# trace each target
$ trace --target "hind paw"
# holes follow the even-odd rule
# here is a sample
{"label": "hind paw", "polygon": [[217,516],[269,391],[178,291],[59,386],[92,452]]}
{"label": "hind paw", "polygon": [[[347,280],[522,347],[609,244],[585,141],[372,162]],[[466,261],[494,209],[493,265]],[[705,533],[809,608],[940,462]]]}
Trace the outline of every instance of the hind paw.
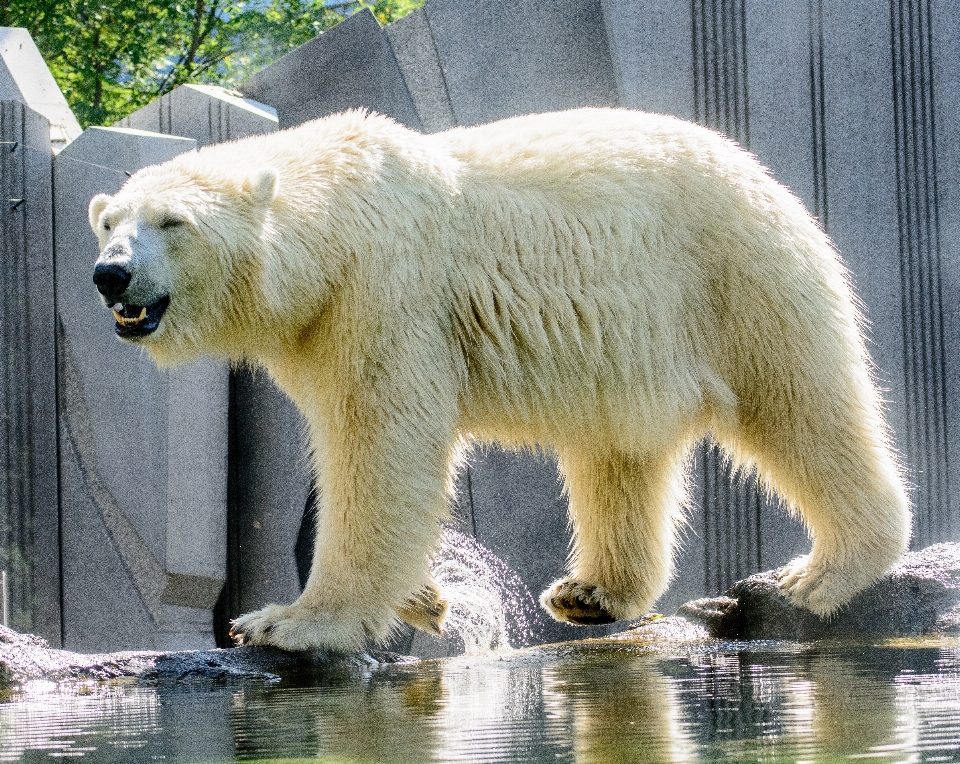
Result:
{"label": "hind paw", "polygon": [[795,559],[776,572],[779,588],[794,606],[805,608],[822,617],[828,617],[881,576],[885,570],[868,568],[865,564],[831,564],[823,562],[814,562],[810,554]]}
{"label": "hind paw", "polygon": [[580,625],[599,625],[612,623],[622,618],[622,607],[613,594],[603,587],[562,578],[541,594],[540,601],[541,605],[555,620]]}
{"label": "hind paw", "polygon": [[448,612],[448,603],[435,583],[431,581],[416,595],[410,598],[397,612],[399,618],[409,625],[435,636],[441,636],[443,623]]}

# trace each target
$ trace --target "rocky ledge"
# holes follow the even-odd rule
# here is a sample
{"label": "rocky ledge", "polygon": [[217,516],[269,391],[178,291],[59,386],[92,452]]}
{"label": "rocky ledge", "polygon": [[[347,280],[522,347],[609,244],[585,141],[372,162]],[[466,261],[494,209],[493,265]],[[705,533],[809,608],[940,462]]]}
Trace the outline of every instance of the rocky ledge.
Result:
{"label": "rocky ledge", "polygon": [[[869,588],[828,620],[791,606],[777,588],[775,571],[756,574],[735,584],[723,596],[696,600],[684,604],[673,617],[649,617],[626,631],[600,641],[636,640],[647,644],[687,642],[712,638],[726,640],[789,640],[804,641],[864,637],[907,637],[937,634],[960,634],[960,544],[939,544],[906,555],[892,572]],[[297,654],[267,648],[249,647],[221,650],[164,653],[152,652],[125,652],[102,655],[85,655],[50,648],[44,640],[0,627],[0,687],[17,685],[31,680],[76,681],[130,677],[153,682],[198,680],[205,681],[249,679],[274,681],[285,675],[296,675],[300,681],[338,673],[365,672],[382,665],[417,660],[384,651],[348,656],[319,651]]]}
{"label": "rocky ledge", "polygon": [[296,675],[301,678],[327,676],[335,673],[367,671],[385,663],[396,663],[415,660],[384,651],[354,655],[340,655],[319,651],[292,653],[270,648],[255,647],[179,652],[122,652],[106,654],[81,654],[50,648],[46,641],[33,635],[22,634],[0,626],[0,688],[19,685],[32,680],[63,681],[105,680],[126,677],[155,682],[196,680],[207,681],[248,679],[275,681],[286,675]]}
{"label": "rocky ledge", "polygon": [[[930,546],[920,551],[908,553],[893,571],[860,594],[830,618],[822,619],[807,611],[793,607],[776,586],[776,571],[759,573],[738,582],[722,596],[695,600],[682,605],[674,618],[703,628],[710,637],[728,640],[795,640],[804,641],[858,637],[910,637],[938,634],[960,634],[960,544],[944,543]],[[655,628],[663,631],[668,624],[654,622],[642,623],[630,631],[637,634]]]}

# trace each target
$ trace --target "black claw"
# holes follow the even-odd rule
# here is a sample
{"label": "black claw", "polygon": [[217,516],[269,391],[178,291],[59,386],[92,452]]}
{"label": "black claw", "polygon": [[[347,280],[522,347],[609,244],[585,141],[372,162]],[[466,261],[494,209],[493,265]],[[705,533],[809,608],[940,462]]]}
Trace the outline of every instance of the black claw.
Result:
{"label": "black claw", "polygon": [[573,616],[568,614],[567,617],[570,622],[577,625],[589,626],[592,625],[603,625],[615,623],[617,619],[598,607],[595,615],[582,614]]}

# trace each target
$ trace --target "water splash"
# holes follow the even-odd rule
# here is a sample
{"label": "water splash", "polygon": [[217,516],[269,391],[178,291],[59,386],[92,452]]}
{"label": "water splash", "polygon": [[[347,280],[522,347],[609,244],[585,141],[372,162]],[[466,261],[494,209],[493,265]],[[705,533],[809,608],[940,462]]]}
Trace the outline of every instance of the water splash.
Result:
{"label": "water splash", "polygon": [[464,655],[504,651],[538,642],[539,609],[529,590],[516,573],[502,560],[472,537],[449,527],[444,529],[438,550],[431,567],[433,575],[451,605],[444,626],[446,640],[452,637],[462,642]]}

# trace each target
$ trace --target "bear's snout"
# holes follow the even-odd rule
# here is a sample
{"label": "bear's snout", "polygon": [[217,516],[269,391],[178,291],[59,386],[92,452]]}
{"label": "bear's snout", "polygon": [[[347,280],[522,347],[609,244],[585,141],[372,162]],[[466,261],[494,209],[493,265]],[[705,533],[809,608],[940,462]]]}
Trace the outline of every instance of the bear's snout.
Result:
{"label": "bear's snout", "polygon": [[98,290],[109,304],[121,302],[121,298],[132,278],[131,274],[121,265],[114,263],[100,263],[94,268],[93,280]]}

